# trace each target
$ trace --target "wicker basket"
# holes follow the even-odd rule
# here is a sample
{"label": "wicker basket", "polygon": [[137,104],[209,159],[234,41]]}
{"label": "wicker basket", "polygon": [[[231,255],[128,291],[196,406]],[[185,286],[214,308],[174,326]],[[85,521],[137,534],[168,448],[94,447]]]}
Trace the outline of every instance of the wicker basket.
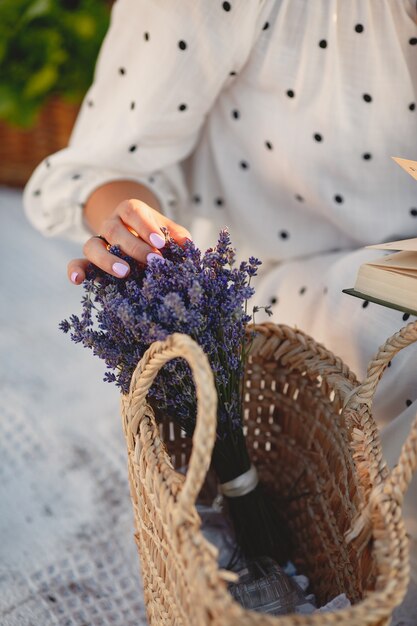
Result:
{"label": "wicker basket", "polygon": [[[245,416],[249,449],[262,480],[274,497],[280,497],[296,550],[293,556],[299,570],[309,577],[318,600],[322,603],[345,591],[354,606],[334,613],[275,617],[245,610],[233,600],[226,588],[230,573],[217,569],[216,549],[201,535],[195,501],[208,470],[215,433],[216,399],[211,369],[200,347],[186,335],[174,334],[164,342],[155,342],[140,362],[132,379],[130,394],[122,397],[123,424],[127,442],[129,477],[136,527],[135,536],[141,560],[145,599],[149,622],[154,626],[254,625],[305,626],[333,625],[346,626],[387,626],[394,606],[401,602],[407,588],[409,573],[407,540],[401,516],[401,500],[416,465],[417,421],[395,469],[390,475],[383,460],[376,426],[370,411],[377,383],[389,361],[403,347],[417,340],[417,324],[412,323],[388,340],[370,364],[366,379],[360,386],[354,375],[342,361],[302,332],[285,326],[263,324],[255,327],[257,334],[246,373]],[[159,369],[168,361],[179,356],[185,358],[192,368],[198,396],[198,414],[192,449],[175,424],[164,422],[158,426],[146,401],[146,395]],[[174,470],[189,459],[189,469],[186,478]]]}
{"label": "wicker basket", "polygon": [[67,145],[79,108],[56,98],[49,101],[42,109],[38,121],[34,127],[27,130],[11,126],[0,121],[0,184],[20,187],[25,185],[36,166],[47,156],[63,148]]}

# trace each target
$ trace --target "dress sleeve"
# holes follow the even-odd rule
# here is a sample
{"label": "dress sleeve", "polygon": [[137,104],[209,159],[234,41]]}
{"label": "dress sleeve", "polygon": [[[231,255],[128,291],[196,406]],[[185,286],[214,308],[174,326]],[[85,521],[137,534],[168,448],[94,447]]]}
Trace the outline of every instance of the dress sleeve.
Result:
{"label": "dress sleeve", "polygon": [[125,179],[146,184],[160,200],[163,213],[176,221],[188,218],[181,215],[187,196],[179,163],[193,151],[206,116],[232,72],[237,72],[245,64],[253,45],[264,0],[233,0],[226,2],[214,0],[118,0],[113,7],[110,26],[105,38],[97,61],[94,80],[85,97],[71,136],[68,147],[50,156],[39,164],[25,187],[23,201],[27,217],[34,226],[48,237],[58,235],[81,242],[92,234],[83,220],[83,206],[93,190],[107,182]]}

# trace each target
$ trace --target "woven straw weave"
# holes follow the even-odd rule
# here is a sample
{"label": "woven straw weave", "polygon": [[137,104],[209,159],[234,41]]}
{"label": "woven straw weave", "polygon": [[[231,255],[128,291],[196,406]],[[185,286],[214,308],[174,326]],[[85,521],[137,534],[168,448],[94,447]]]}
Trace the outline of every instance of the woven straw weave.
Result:
{"label": "woven straw weave", "polygon": [[[245,610],[233,600],[227,590],[230,573],[218,570],[215,548],[202,537],[195,502],[209,467],[216,426],[216,398],[212,374],[206,357],[197,344],[186,335],[175,334],[163,342],[155,342],[143,357],[133,376],[129,395],[122,397],[123,426],[127,441],[129,477],[136,527],[135,537],[140,556],[149,624],[155,626],[254,625],[299,626],[387,626],[394,607],[403,600],[409,577],[407,542],[401,515],[402,498],[417,463],[417,421],[414,425],[395,470],[390,474],[383,459],[377,429],[371,414],[372,399],[383,371],[396,352],[417,340],[417,324],[412,323],[390,338],[370,363],[367,377],[361,385],[342,361],[302,332],[282,325],[264,324],[253,327],[257,331],[245,377],[245,420],[249,450],[268,494],[280,503],[295,547],[292,557],[300,571],[309,577],[318,601],[322,603],[344,591],[353,603],[351,608],[332,613],[273,617]],[[197,424],[192,446],[175,425],[166,420],[157,425],[152,411],[146,402],[146,395],[159,369],[168,361],[181,355],[191,366],[197,390],[198,406]],[[189,466],[186,478],[174,470],[187,462]]]}
{"label": "woven straw weave", "polygon": [[41,111],[35,125],[28,129],[19,128],[0,121],[0,184],[20,187],[24,186],[36,166],[46,157],[66,146],[78,112],[79,107],[68,103],[58,98],[53,98],[47,102]]}

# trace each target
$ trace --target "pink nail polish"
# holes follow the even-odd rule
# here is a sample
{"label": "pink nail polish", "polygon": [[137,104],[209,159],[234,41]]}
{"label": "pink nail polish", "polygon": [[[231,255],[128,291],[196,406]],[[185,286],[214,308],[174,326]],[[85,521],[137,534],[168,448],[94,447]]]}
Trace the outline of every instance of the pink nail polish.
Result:
{"label": "pink nail polish", "polygon": [[79,276],[79,273],[75,271],[73,272],[72,273],[70,278],[73,283],[76,284],[77,277]]}
{"label": "pink nail polish", "polygon": [[155,248],[160,249],[164,247],[166,242],[164,237],[157,233],[151,233],[149,237],[149,239],[151,243]]}
{"label": "pink nail polish", "polygon": [[147,262],[149,263],[152,259],[156,259],[163,262],[165,261],[163,257],[160,255],[150,252],[147,256]]}
{"label": "pink nail polish", "polygon": [[115,262],[112,267],[113,271],[118,275],[116,276],[122,277],[126,276],[129,270],[128,266],[118,262]]}

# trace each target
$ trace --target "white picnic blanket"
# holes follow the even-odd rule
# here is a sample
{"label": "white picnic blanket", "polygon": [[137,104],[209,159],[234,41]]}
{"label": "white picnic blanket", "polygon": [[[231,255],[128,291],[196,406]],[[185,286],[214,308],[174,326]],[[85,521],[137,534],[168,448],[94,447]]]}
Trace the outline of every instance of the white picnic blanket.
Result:
{"label": "white picnic blanket", "polygon": [[[80,254],[78,245],[44,238],[30,227],[23,215],[20,192],[4,189],[0,190],[1,291],[0,312],[0,626],[143,626],[146,622],[136,549],[133,539],[133,518],[128,490],[125,447],[119,414],[119,397],[116,388],[101,382],[104,367],[90,352],[77,346],[58,330],[58,322],[80,308],[81,290],[67,282],[65,271],[67,260]],[[395,623],[410,626],[417,625],[417,583],[409,591],[409,600],[400,608]]]}
{"label": "white picnic blanket", "polygon": [[46,239],[30,227],[23,216],[20,193],[3,189],[0,194],[1,237],[0,367],[0,626],[88,626],[92,625],[140,626],[146,623],[136,547],[133,538],[133,519],[127,479],[125,446],[120,419],[118,390],[102,382],[103,365],[87,351],[72,343],[58,328],[59,321],[80,308],[81,291],[67,281],[65,273],[67,259],[80,253],[74,244]]}

